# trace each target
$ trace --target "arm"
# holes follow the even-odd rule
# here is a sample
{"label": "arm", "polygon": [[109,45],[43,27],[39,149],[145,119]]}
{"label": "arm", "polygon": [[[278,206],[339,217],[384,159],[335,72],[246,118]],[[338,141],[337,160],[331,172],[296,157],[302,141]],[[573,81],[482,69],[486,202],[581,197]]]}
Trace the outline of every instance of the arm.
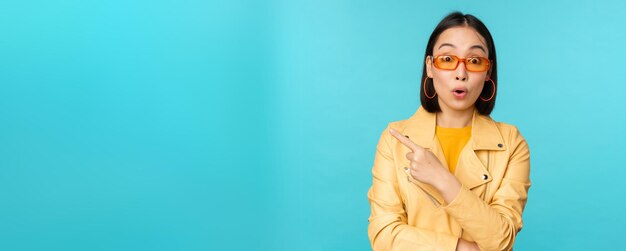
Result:
{"label": "arm", "polygon": [[530,155],[527,143],[516,129],[512,134],[511,149],[513,149],[507,167],[506,173],[491,202],[487,203],[463,186],[455,198],[443,207],[446,212],[457,220],[464,230],[471,235],[481,250],[511,250],[516,236],[522,227],[522,212],[526,203],[528,190],[530,186],[529,172],[530,168]]}
{"label": "arm", "polygon": [[398,182],[393,157],[391,153],[390,143],[390,136],[387,128],[382,134],[378,143],[372,172],[373,176],[373,183],[368,192],[368,197],[371,208],[371,214],[369,218],[368,234],[373,250],[428,250],[432,249],[443,250],[455,250],[458,241],[458,237],[442,233],[438,233],[424,229],[411,226],[407,224],[407,217],[398,186]]}

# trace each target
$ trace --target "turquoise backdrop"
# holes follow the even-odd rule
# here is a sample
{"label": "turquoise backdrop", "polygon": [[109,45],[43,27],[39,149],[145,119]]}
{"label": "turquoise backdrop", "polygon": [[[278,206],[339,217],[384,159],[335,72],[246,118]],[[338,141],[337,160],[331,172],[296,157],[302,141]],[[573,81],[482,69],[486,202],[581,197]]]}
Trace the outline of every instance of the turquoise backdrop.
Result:
{"label": "turquoise backdrop", "polygon": [[439,20],[453,10],[474,14],[487,24],[496,42],[499,65],[499,96],[492,118],[518,126],[531,147],[532,186],[524,216],[525,224],[515,244],[515,250],[612,250],[623,245],[626,205],[624,198],[626,170],[623,159],[626,143],[624,104],[626,98],[625,1],[364,1],[281,1],[118,0],[102,1],[68,0],[53,1],[9,0],[0,2],[0,250],[371,250],[367,236],[368,203],[366,194],[371,182],[371,168],[378,138],[388,122],[409,118],[419,106],[418,90],[424,51],[428,37]]}

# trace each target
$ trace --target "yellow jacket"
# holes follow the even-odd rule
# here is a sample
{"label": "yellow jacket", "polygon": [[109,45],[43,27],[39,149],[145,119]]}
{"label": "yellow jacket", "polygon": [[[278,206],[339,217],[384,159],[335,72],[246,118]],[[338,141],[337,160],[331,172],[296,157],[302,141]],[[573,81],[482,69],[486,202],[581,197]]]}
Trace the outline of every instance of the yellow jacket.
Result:
{"label": "yellow jacket", "polygon": [[435,134],[436,114],[427,112],[422,106],[408,119],[390,123],[383,132],[378,143],[372,173],[374,182],[367,193],[371,208],[368,229],[368,234],[373,250],[455,250],[458,238],[476,242],[481,250],[511,250],[516,236],[522,227],[522,212],[526,203],[529,185],[530,157],[528,145],[515,126],[493,121],[489,116],[480,115],[475,109],[472,121],[472,135],[459,157],[455,175],[462,185],[461,191],[453,201],[447,204],[434,187],[416,180],[405,173],[403,168],[409,166],[410,161],[404,156],[410,151],[389,133],[389,129],[393,128],[421,146],[433,152],[447,169],[444,155]]}

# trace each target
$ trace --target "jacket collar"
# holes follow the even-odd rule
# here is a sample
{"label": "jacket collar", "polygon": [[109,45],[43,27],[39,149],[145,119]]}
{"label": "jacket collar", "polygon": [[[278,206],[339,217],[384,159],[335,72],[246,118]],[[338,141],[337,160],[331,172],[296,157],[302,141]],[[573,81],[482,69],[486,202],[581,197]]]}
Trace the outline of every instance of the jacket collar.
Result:
{"label": "jacket collar", "polygon": [[[472,131],[470,141],[467,143],[471,143],[473,150],[506,150],[502,136],[497,126],[495,121],[488,116],[482,115],[474,108],[472,123]],[[408,120],[405,128],[402,134],[409,136],[410,139],[417,144],[425,148],[430,149],[433,147],[433,143],[436,138],[435,136],[436,122],[436,113],[430,113],[421,106],[418,109]]]}

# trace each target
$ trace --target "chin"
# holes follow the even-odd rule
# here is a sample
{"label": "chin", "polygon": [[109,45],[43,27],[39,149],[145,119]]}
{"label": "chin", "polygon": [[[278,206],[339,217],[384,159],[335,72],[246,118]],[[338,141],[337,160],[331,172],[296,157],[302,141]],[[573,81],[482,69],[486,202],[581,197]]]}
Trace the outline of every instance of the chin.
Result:
{"label": "chin", "polygon": [[474,108],[473,107],[475,102],[471,102],[470,100],[454,100],[454,97],[453,100],[445,101],[439,100],[440,104],[443,103],[449,108],[453,110],[459,111],[463,111]]}

